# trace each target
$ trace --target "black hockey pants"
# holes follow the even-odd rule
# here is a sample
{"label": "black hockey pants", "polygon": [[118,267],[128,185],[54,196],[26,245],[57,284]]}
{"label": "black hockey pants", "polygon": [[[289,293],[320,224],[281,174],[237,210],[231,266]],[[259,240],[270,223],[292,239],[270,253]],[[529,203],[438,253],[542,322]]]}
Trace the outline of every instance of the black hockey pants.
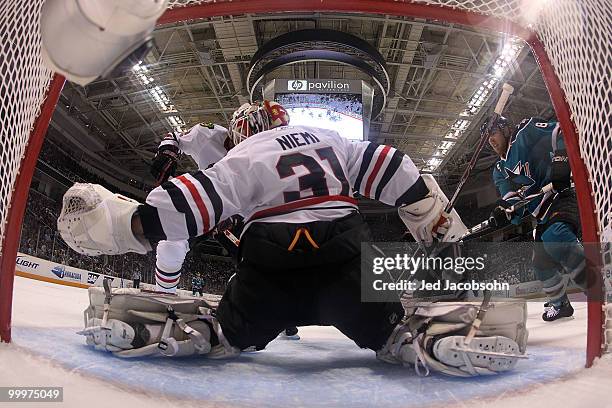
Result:
{"label": "black hockey pants", "polygon": [[376,350],[380,349],[405,313],[400,303],[361,303],[360,265],[361,243],[370,241],[370,233],[360,214],[356,213],[332,222],[315,222],[303,224],[271,223],[258,223],[251,225],[241,240],[237,274],[231,280],[221,300],[216,314],[225,336],[231,345],[243,349],[253,346],[261,350],[288,326],[333,325],[361,347]]}

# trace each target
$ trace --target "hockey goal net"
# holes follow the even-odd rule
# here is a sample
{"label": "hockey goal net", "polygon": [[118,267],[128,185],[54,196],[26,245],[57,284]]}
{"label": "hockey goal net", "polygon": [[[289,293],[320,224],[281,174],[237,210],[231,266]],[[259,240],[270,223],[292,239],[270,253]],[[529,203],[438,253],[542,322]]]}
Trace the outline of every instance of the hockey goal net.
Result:
{"label": "hockey goal net", "polygon": [[[304,0],[297,2],[278,0],[171,0],[170,8],[159,21],[165,23],[200,18],[251,13],[327,11],[383,14],[431,19],[480,27],[521,37],[531,48],[538,62],[565,135],[578,195],[584,242],[600,243],[597,257],[601,262],[597,270],[599,281],[590,297],[587,355],[587,366],[612,342],[612,311],[605,307],[605,295],[611,300],[612,238],[612,119],[610,111],[612,100],[612,27],[611,23],[612,0],[353,0]],[[10,324],[13,278],[21,224],[32,174],[45,133],[63,85],[63,78],[55,75],[43,66],[40,55],[39,18],[43,0],[11,0],[0,3],[0,292],[0,335],[4,341],[10,341]]]}

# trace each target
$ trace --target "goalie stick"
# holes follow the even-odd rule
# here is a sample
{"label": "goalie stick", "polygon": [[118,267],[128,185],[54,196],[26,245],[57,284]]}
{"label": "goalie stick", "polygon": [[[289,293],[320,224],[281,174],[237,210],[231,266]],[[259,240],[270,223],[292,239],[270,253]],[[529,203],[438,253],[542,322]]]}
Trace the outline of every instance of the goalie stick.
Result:
{"label": "goalie stick", "polygon": [[[485,131],[481,137],[476,149],[463,173],[456,189],[453,195],[449,200],[437,225],[444,223],[455,205],[459,195],[468,179],[481,153],[489,138],[491,130],[496,125],[497,121],[501,115],[508,100],[514,89],[511,85],[504,83],[502,87],[502,91],[499,99],[496,105],[491,119],[489,122]],[[486,314],[492,295],[491,290],[485,290],[482,302],[475,319],[472,323],[469,333],[464,339],[463,348],[468,349],[470,344]]]}

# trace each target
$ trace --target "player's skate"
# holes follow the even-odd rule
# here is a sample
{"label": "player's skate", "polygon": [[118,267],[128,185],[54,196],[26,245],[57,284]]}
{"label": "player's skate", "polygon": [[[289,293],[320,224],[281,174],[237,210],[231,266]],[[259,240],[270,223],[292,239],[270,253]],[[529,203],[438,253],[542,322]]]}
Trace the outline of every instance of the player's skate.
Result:
{"label": "player's skate", "polygon": [[574,312],[573,308],[569,301],[566,297],[560,304],[556,304],[551,302],[548,302],[544,305],[545,307],[544,313],[542,315],[542,319],[548,322],[558,320],[558,319],[572,317]]}
{"label": "player's skate", "polygon": [[402,324],[398,325],[383,348],[377,352],[377,357],[386,362],[413,365],[418,375],[427,375],[433,370],[447,375],[464,377],[495,374],[512,369],[520,358],[526,358],[524,354],[528,333],[526,327],[526,307],[524,302],[516,303],[508,303],[491,304],[475,337],[467,345],[465,339],[478,310],[478,305],[467,303],[439,303],[418,305],[411,310],[412,314]]}

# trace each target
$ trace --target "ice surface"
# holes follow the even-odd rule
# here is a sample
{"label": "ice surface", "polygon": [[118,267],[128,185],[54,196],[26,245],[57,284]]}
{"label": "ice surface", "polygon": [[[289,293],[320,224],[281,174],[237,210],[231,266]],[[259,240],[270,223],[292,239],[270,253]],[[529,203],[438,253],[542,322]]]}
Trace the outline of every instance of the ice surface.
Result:
{"label": "ice surface", "polygon": [[606,390],[612,383],[612,360],[601,361],[595,369],[583,370],[586,323],[586,303],[575,302],[576,319],[546,324],[540,320],[541,303],[530,303],[529,325],[530,337],[527,361],[520,361],[515,371],[494,377],[465,379],[455,379],[437,375],[424,378],[417,377],[412,369],[378,362],[371,351],[360,349],[333,328],[323,327],[300,328],[301,341],[275,340],[264,351],[244,354],[231,361],[213,361],[200,358],[123,360],[85,346],[84,338],[73,333],[82,327],[82,311],[87,305],[86,290],[19,278],[15,281],[13,332],[14,344],[0,346],[0,359],[4,368],[0,373],[0,385],[64,385],[65,406],[108,406],[111,401],[150,408],[161,406],[179,406],[318,407],[404,407],[479,404],[488,406],[547,405],[556,400],[566,406],[611,406]]}

